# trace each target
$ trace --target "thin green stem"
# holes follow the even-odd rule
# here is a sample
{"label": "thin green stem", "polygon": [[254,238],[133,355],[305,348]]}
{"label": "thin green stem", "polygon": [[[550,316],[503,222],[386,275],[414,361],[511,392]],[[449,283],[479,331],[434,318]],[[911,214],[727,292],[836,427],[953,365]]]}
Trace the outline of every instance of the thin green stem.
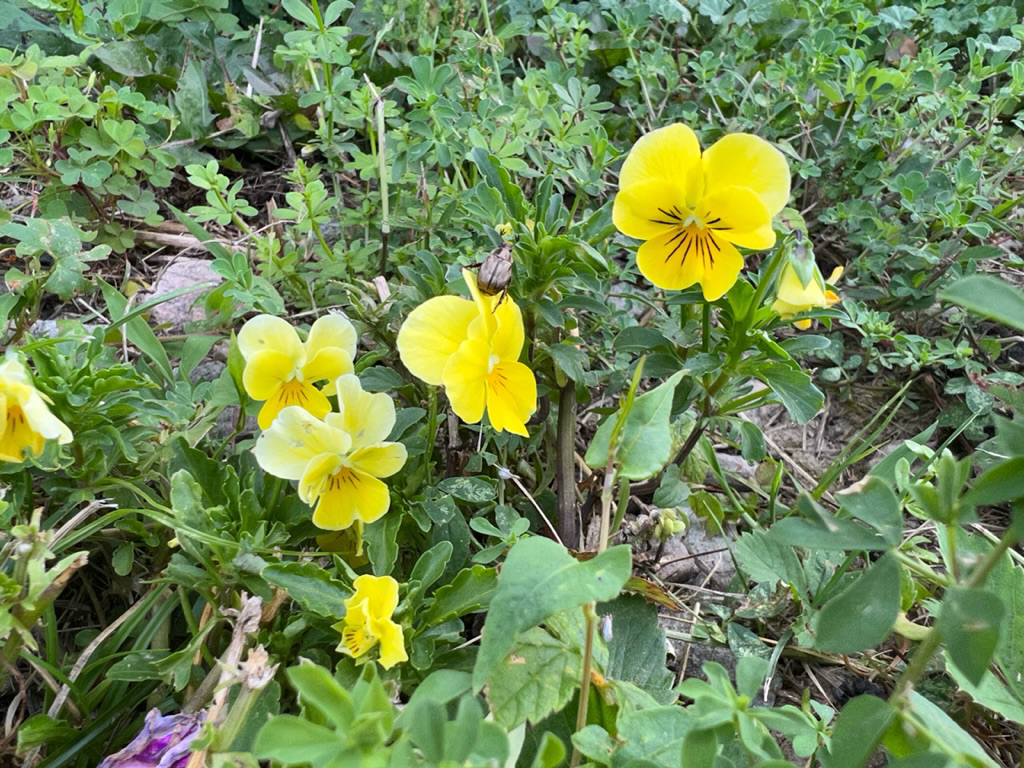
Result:
{"label": "thin green stem", "polygon": [[428,396],[427,437],[427,441],[425,461],[426,471],[426,481],[428,486],[432,484],[433,480],[433,454],[438,426],[438,396],[436,387],[430,385]]}

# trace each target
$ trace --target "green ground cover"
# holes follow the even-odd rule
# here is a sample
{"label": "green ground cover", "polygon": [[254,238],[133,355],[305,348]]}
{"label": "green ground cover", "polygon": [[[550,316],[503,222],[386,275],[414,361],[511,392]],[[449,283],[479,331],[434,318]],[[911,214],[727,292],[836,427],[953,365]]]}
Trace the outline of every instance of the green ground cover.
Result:
{"label": "green ground cover", "polygon": [[0,345],[0,764],[36,766],[380,766],[572,766],[724,768],[1017,766],[1024,722],[1024,272],[1024,5],[1017,3],[742,0],[365,2],[301,0],[0,0]]}

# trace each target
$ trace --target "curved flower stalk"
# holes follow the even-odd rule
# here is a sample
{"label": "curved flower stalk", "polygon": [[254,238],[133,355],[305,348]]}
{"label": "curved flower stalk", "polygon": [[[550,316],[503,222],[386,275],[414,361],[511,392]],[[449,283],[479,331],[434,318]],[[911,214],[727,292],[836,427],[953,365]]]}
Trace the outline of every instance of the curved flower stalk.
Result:
{"label": "curved flower stalk", "polygon": [[[826,284],[815,264],[809,282],[804,285],[792,263],[787,262],[780,275],[776,299],[770,308],[786,321],[802,312],[817,308],[824,308],[833,306],[840,301],[839,295],[828,288],[840,278],[843,272],[843,267],[835,267]],[[793,322],[798,329],[805,330],[811,326],[812,320],[806,318]]]}
{"label": "curved flower stalk", "polygon": [[282,410],[289,406],[299,406],[317,418],[322,418],[331,410],[327,396],[314,386],[315,382],[334,379],[353,370],[352,362],[356,351],[357,335],[351,323],[342,315],[328,315],[315,320],[305,342],[301,341],[295,329],[283,319],[270,315],[261,315],[246,321],[238,336],[239,348],[246,362],[242,383],[252,399],[265,401],[258,417],[259,428],[267,429]]}
{"label": "curved flower stalk", "polygon": [[474,274],[464,269],[463,275],[472,295],[472,300],[454,296],[443,296],[429,299],[411,312],[397,335],[397,346],[401,360],[414,375],[429,384],[443,386],[455,413],[463,421],[471,424],[480,422],[486,412],[494,429],[528,437],[526,422],[536,409],[537,392],[534,374],[526,365],[518,362],[525,340],[522,312],[508,296],[485,296],[479,291]]}
{"label": "curved flower stalk", "polygon": [[398,583],[389,576],[378,577],[364,574],[354,580],[355,592],[345,603],[346,613],[343,620],[333,626],[342,633],[342,643],[337,647],[339,651],[354,658],[360,658],[379,645],[378,660],[382,667],[389,669],[398,663],[408,661],[402,627],[390,619],[398,604]]}
{"label": "curved flower stalk", "polygon": [[373,523],[390,509],[390,495],[387,485],[379,479],[389,477],[403,468],[407,458],[406,447],[400,443],[384,441],[395,424],[394,402],[384,393],[371,394],[363,391],[357,377],[346,373],[335,384],[339,402],[339,412],[326,414],[324,419],[317,418],[300,406],[285,407],[266,431],[257,440],[254,451],[257,461],[266,472],[285,479],[299,481],[298,494],[304,502],[314,507],[313,523],[324,530],[343,530],[355,524]]}
{"label": "curved flower stalk", "polygon": [[41,454],[46,440],[56,439],[61,446],[73,440],[71,430],[49,410],[47,398],[34,387],[26,367],[10,353],[0,365],[0,461],[20,463],[27,457]]}
{"label": "curved flower stalk", "polygon": [[790,171],[784,155],[760,137],[743,133],[727,134],[702,153],[694,132],[683,124],[673,124],[644,135],[634,145],[620,170],[619,189],[613,204],[613,222],[623,234],[644,241],[637,252],[637,264],[642,274],[658,287],[678,291],[699,282],[706,300],[713,301],[724,295],[735,283],[744,261],[736,246],[758,250],[773,247],[776,239],[771,220],[784,208],[790,194]]}

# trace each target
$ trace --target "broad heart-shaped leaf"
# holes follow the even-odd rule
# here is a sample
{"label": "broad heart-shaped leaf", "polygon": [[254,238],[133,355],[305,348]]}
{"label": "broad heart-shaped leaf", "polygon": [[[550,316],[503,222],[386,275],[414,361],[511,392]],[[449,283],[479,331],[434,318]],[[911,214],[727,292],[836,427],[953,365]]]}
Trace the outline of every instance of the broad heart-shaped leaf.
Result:
{"label": "broad heart-shaped leaf", "polygon": [[271,564],[263,568],[260,575],[269,583],[285,590],[291,598],[304,608],[321,616],[336,619],[342,618],[346,612],[344,601],[351,596],[351,591],[341,583],[330,578],[324,569],[313,563],[288,562]]}
{"label": "broad heart-shaped leaf", "polygon": [[735,555],[744,573],[757,583],[782,582],[792,586],[806,601],[808,593],[807,578],[797,554],[792,546],[780,543],[763,531],[751,531],[740,535],[735,544]]}
{"label": "broad heart-shaped leaf", "polygon": [[580,683],[582,660],[578,649],[553,636],[540,627],[533,627],[520,635],[506,658],[497,665],[488,678],[487,697],[496,722],[509,730],[525,722],[535,723],[565,706]]}
{"label": "broad heart-shaped leaf", "polygon": [[892,553],[888,553],[861,574],[839,594],[827,602],[817,616],[815,646],[821,650],[845,653],[851,653],[875,646],[885,639],[896,620],[900,604],[900,568],[898,560]]}
{"label": "broad heart-shaped leaf", "polygon": [[1005,281],[986,275],[972,275],[958,280],[939,294],[939,298],[962,306],[974,313],[995,320],[1019,331],[1024,331],[1024,291]]}
{"label": "broad heart-shaped leaf", "polygon": [[945,593],[938,616],[937,625],[953,663],[970,682],[977,684],[981,681],[996,650],[999,640],[1001,622],[1005,613],[1005,606],[997,594],[987,590],[951,586]]}
{"label": "broad heart-shaped leaf", "polygon": [[861,695],[847,702],[840,713],[833,729],[830,753],[822,756],[822,765],[826,768],[861,768],[875,751],[878,744],[895,717],[896,713],[887,702],[871,695]]}
{"label": "broad heart-shaped leaf", "polygon": [[591,601],[608,601],[617,596],[630,575],[632,562],[630,548],[626,545],[614,547],[585,562],[577,562],[563,546],[543,537],[533,537],[518,541],[507,555],[484,625],[482,641],[473,673],[474,690],[479,691],[486,684],[492,673],[510,652],[519,634],[539,624],[554,613],[565,611]]}
{"label": "broad heart-shaped leaf", "polygon": [[606,679],[632,682],[649,694],[661,705],[671,704],[677,698],[673,690],[673,676],[666,666],[665,634],[658,622],[656,609],[638,595],[624,595],[611,602],[598,606],[598,612],[602,619],[607,615],[611,623],[611,638],[608,642],[608,660],[603,671]]}
{"label": "broad heart-shaped leaf", "polygon": [[754,368],[754,375],[763,382],[775,393],[790,415],[799,424],[809,422],[820,410],[824,403],[824,395],[813,383],[810,377],[797,367],[795,363],[764,363]]}
{"label": "broad heart-shaped leaf", "polygon": [[[680,371],[655,388],[635,399],[620,432],[614,461],[619,467],[621,476],[631,480],[643,480],[653,476],[662,469],[671,458],[672,438],[670,419],[674,392],[683,375]],[[585,459],[588,465],[596,469],[602,469],[608,464],[611,438],[618,416],[618,412],[610,415],[599,427],[588,448]]]}

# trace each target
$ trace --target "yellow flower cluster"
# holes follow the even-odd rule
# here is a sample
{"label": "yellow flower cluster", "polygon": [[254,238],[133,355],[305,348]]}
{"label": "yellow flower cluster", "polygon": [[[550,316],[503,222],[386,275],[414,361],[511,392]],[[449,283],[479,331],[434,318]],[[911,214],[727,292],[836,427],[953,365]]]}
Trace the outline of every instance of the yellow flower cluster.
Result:
{"label": "yellow flower cluster", "polygon": [[[304,344],[295,330],[283,319],[263,314],[248,321],[239,334],[239,346],[246,363],[242,382],[252,398],[266,400],[258,416],[262,432],[253,451],[260,466],[271,475],[298,482],[299,498],[314,508],[313,523],[324,530],[343,530],[355,524],[372,523],[390,509],[390,492],[381,480],[402,469],[408,456],[403,444],[385,441],[395,423],[395,406],[389,395],[366,393],[352,370],[357,334],[349,321],[340,315],[324,316],[314,323]],[[337,398],[338,410],[332,413],[329,395]],[[313,382],[329,380],[322,391]]]}
{"label": "yellow flower cluster", "polygon": [[40,455],[47,440],[55,439],[61,445],[70,443],[73,438],[70,429],[49,410],[47,398],[35,388],[24,365],[9,353],[0,366],[0,461],[19,463],[27,457]]}
{"label": "yellow flower cluster", "polygon": [[[265,401],[258,418],[262,431],[253,450],[259,465],[272,476],[298,481],[299,498],[314,508],[313,523],[322,529],[338,531],[356,525],[357,536],[363,525],[377,520],[390,510],[390,491],[382,480],[400,471],[408,457],[403,444],[385,440],[395,425],[395,404],[387,394],[365,392],[353,370],[358,335],[349,321],[340,315],[328,315],[315,321],[304,343],[291,325],[277,317],[263,315],[250,319],[239,332],[239,348],[244,358],[243,385],[252,398]],[[407,660],[402,627],[391,619],[398,604],[398,584],[393,578],[364,575],[354,580],[355,592],[345,603],[346,614],[336,626],[343,638],[339,650],[357,659],[379,645],[379,662],[385,669]],[[337,398],[337,410],[332,410],[330,396]],[[322,390],[313,385],[326,380]]]}
{"label": "yellow flower cluster", "polygon": [[443,386],[455,413],[462,421],[472,424],[480,422],[486,410],[492,428],[527,437],[526,423],[537,407],[537,387],[533,371],[518,361],[526,340],[521,309],[507,296],[484,296],[478,288],[473,272],[463,269],[463,275],[472,296],[472,300],[454,296],[440,296],[428,300],[412,311],[399,331],[397,345],[401,360],[413,375],[431,385]]}

